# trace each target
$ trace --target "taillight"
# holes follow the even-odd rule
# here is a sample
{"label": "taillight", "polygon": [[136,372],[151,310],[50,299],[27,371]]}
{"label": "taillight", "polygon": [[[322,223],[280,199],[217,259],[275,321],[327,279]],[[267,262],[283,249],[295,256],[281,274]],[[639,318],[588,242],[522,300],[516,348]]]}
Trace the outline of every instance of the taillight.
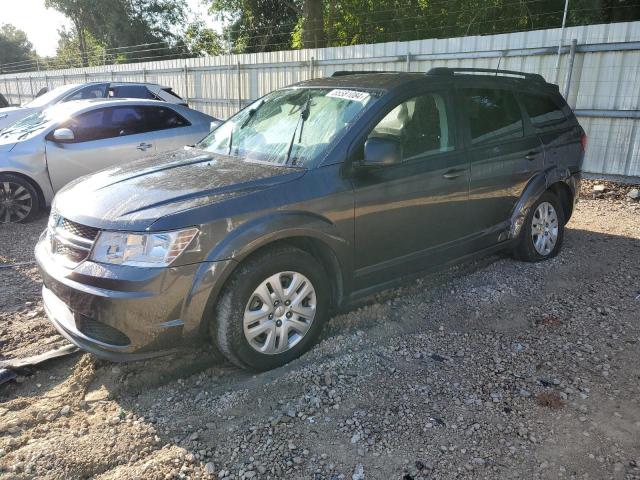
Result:
{"label": "taillight", "polygon": [[587,142],[587,137],[586,133],[583,133],[580,140],[582,149],[586,154]]}

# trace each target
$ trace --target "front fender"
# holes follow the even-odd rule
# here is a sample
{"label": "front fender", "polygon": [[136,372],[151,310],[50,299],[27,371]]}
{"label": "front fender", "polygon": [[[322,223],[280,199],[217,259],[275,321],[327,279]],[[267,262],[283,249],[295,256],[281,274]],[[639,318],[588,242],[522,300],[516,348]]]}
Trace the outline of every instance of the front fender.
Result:
{"label": "front fender", "polygon": [[311,212],[291,211],[273,213],[248,221],[232,231],[221,240],[211,251],[207,257],[207,261],[216,261],[232,259],[240,262],[248,255],[264,245],[279,240],[295,237],[306,237],[315,238],[324,242],[341,258],[340,253],[348,248],[349,242],[340,235],[335,224],[325,217]]}
{"label": "front fender", "polygon": [[260,248],[278,240],[298,238],[312,238],[322,242],[333,251],[343,268],[351,268],[348,253],[351,243],[339,235],[335,224],[326,218],[310,212],[289,211],[274,213],[248,221],[226,235],[209,253],[207,257],[201,264],[195,276],[191,290],[185,299],[184,308],[185,335],[192,337],[203,336],[205,325],[201,321],[203,314],[209,310],[229,277],[242,260]]}

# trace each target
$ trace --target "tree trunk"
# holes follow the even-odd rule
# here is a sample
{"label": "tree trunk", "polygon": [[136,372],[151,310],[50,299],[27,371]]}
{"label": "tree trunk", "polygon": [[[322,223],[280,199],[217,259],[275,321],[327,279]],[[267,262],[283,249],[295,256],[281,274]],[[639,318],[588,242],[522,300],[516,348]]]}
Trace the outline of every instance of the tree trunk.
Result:
{"label": "tree trunk", "polygon": [[88,58],[85,32],[81,25],[79,20],[76,19],[73,21],[78,39],[81,61],[81,67],[88,67]]}
{"label": "tree trunk", "polygon": [[326,38],[324,33],[323,10],[323,0],[304,0],[303,9],[304,22],[303,37],[303,41],[305,48],[321,48],[326,46]]}

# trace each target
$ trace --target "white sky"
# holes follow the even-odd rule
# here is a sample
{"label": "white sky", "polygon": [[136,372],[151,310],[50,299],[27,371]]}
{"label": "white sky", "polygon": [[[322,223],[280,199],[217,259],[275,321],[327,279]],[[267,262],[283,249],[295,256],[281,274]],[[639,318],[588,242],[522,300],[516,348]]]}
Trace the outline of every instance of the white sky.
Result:
{"label": "white sky", "polygon": [[[39,55],[50,56],[55,54],[58,38],[57,30],[63,26],[70,27],[70,23],[63,15],[52,9],[45,9],[43,0],[0,0],[0,24],[9,23],[25,32]],[[186,0],[191,9],[211,27],[219,29],[220,24],[212,19],[206,12],[206,8],[201,5],[200,0]]]}

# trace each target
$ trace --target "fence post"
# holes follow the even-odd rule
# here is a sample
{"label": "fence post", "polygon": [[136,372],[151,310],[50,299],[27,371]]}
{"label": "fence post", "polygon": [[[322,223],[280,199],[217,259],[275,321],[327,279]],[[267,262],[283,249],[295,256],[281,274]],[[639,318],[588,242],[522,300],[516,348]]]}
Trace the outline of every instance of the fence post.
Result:
{"label": "fence post", "polygon": [[21,95],[20,82],[18,77],[16,77],[16,81],[18,98],[18,103],[21,104],[22,104]]}
{"label": "fence post", "polygon": [[34,94],[32,78],[32,76],[29,76],[29,80],[31,96],[33,99],[35,95]]}
{"label": "fence post", "polygon": [[242,107],[242,93],[241,72],[241,64],[238,60],[237,65],[237,69],[238,89],[238,109],[239,111]]}
{"label": "fence post", "polygon": [[187,63],[185,60],[184,68],[184,72],[185,92],[185,100],[188,104],[189,100],[188,75],[188,70]]}
{"label": "fence post", "polygon": [[146,83],[147,81],[147,72],[146,68],[143,67],[142,71],[143,75],[143,83]]}
{"label": "fence post", "polygon": [[576,51],[577,45],[577,39],[573,39],[571,43],[569,54],[569,59],[565,78],[564,97],[568,103],[568,98],[570,91],[570,87]]}
{"label": "fence post", "polygon": [[410,72],[411,66],[411,53],[407,53],[406,56],[406,72]]}
{"label": "fence post", "polygon": [[309,79],[313,79],[314,77],[315,60],[316,59],[312,56],[309,63]]}

